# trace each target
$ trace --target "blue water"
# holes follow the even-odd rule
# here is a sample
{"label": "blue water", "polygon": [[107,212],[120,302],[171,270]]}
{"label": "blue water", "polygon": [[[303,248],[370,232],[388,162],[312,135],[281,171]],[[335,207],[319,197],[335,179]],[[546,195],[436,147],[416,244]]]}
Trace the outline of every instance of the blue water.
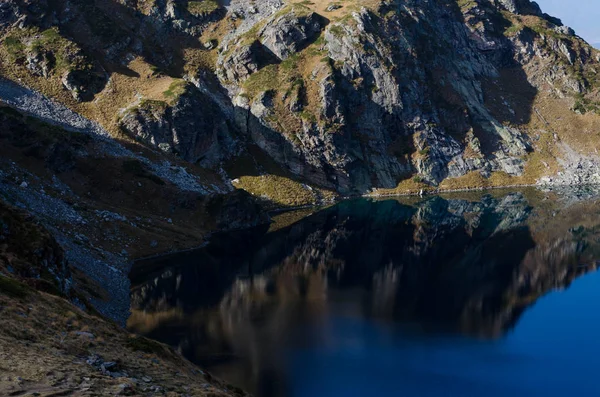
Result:
{"label": "blue water", "polygon": [[517,327],[500,339],[489,341],[457,336],[419,335],[392,325],[341,316],[332,317],[323,327],[307,329],[310,333],[320,334],[320,341],[312,347],[289,350],[290,395],[297,397],[322,396],[365,396],[388,395],[423,397],[455,396],[459,397],[478,396],[591,396],[600,395],[598,372],[600,368],[600,273],[595,273],[575,281],[566,291],[554,292],[538,300],[521,319]]}
{"label": "blue water", "polygon": [[266,228],[216,237],[202,250],[137,263],[132,274],[132,312],[142,311],[147,323],[129,323],[131,330],[172,345],[186,357],[225,381],[261,397],[322,397],[385,396],[433,397],[528,396],[600,396],[600,295],[600,273],[596,272],[600,257],[600,192],[560,193],[531,191],[460,197],[433,197],[420,200],[347,201],[278,228]]}

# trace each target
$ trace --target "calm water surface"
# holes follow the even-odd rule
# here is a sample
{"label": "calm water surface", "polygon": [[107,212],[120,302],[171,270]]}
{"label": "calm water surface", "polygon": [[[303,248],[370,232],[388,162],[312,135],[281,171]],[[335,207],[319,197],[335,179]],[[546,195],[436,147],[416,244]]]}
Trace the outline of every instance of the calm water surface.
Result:
{"label": "calm water surface", "polygon": [[130,329],[170,344],[215,375],[260,397],[397,396],[600,396],[600,274],[595,273],[600,254],[600,196],[595,190],[548,191],[527,190],[412,199],[364,200],[349,201],[312,213],[291,213],[280,216],[271,227],[215,237],[209,247],[196,251],[137,263],[132,272],[132,315],[129,321]]}

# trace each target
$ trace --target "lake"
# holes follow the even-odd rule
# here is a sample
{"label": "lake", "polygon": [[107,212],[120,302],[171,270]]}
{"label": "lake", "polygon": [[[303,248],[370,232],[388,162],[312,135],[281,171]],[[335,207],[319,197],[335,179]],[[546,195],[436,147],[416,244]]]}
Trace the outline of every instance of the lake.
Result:
{"label": "lake", "polygon": [[531,396],[600,395],[600,384],[595,377],[600,366],[600,274],[596,273],[600,252],[600,191],[581,188],[549,191],[533,190],[480,192],[416,198],[364,199],[344,201],[328,208],[279,214],[272,225],[248,231],[214,236],[210,244],[199,250],[141,261],[132,270],[132,314],[127,326],[133,331],[168,344],[211,373],[260,397],[397,396]]}

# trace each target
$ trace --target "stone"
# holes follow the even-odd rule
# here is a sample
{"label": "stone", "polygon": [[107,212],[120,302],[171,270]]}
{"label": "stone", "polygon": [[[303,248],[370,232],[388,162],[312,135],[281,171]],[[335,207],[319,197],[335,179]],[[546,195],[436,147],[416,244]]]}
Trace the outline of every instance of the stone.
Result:
{"label": "stone", "polygon": [[125,112],[120,119],[120,129],[132,137],[149,145],[157,147],[165,153],[174,153],[185,160],[208,167],[215,166],[225,159],[235,151],[235,142],[233,141],[231,128],[228,122],[228,118],[222,111],[207,95],[191,84],[186,84],[180,96],[171,104],[155,101],[142,102],[132,107]]}
{"label": "stone", "polygon": [[61,80],[64,87],[70,92],[74,99],[80,102],[88,102],[94,99],[95,94],[101,91],[104,87],[107,81],[106,75],[102,72],[96,72],[84,70],[69,70],[63,74]]}
{"label": "stone", "polygon": [[212,40],[205,42],[204,45],[203,45],[206,50],[212,50],[216,48],[217,47],[217,43],[213,40]]}
{"label": "stone", "polygon": [[85,337],[90,339],[94,339],[95,337],[95,335],[89,332],[81,331],[77,331],[75,334],[79,336]]}
{"label": "stone", "polygon": [[32,74],[46,78],[49,78],[55,63],[54,55],[50,52],[41,50],[41,51],[28,52],[26,56],[26,67]]}
{"label": "stone", "polygon": [[259,39],[263,46],[277,56],[280,60],[284,60],[306,46],[320,34],[325,25],[325,19],[315,13],[299,16],[293,11],[266,22],[265,26],[259,33]]}

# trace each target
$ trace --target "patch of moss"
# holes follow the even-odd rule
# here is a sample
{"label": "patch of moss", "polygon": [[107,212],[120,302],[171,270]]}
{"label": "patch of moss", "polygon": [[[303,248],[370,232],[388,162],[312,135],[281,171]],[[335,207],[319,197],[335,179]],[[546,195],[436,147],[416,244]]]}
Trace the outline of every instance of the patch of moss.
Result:
{"label": "patch of moss", "polygon": [[51,69],[56,70],[58,74],[71,70],[88,70],[93,67],[87,57],[83,55],[81,49],[73,42],[62,36],[58,28],[54,27],[44,30],[35,27],[13,32],[4,39],[4,46],[12,62],[16,62],[25,58],[28,53],[39,54],[49,54],[52,60]]}
{"label": "patch of moss", "polygon": [[3,43],[8,53],[12,59],[14,61],[24,54],[25,46],[20,39],[16,37],[11,35],[11,36],[6,37]]}

